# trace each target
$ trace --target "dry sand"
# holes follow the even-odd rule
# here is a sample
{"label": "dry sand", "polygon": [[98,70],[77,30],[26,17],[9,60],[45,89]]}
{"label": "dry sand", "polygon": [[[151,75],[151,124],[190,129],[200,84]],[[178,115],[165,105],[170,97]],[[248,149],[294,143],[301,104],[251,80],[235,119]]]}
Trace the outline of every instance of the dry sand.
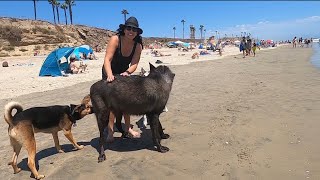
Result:
{"label": "dry sand", "polygon": [[[311,49],[301,48],[293,49],[289,47],[283,47],[268,51],[259,51],[256,57],[243,58],[239,55],[218,59],[212,56],[216,60],[204,61],[178,66],[170,66],[176,74],[172,92],[168,104],[169,112],[161,114],[161,120],[166,132],[172,136],[161,143],[171,149],[168,153],[162,154],[153,150],[150,129],[142,129],[142,139],[128,140],[117,139],[106,151],[107,160],[102,163],[97,163],[98,130],[94,115],[89,115],[79,122],[77,127],[73,128],[74,137],[86,147],[79,151],[71,151],[71,145],[60,131],[60,142],[68,152],[63,154],[56,153],[51,135],[41,133],[36,135],[37,143],[37,157],[40,167],[39,172],[46,175],[48,179],[211,179],[289,179],[320,179],[319,127],[320,105],[320,71],[311,65],[309,59],[312,53]],[[71,79],[77,76],[56,78],[52,90],[44,88],[42,92],[30,93],[18,97],[10,95],[10,90],[5,84],[1,84],[1,93],[5,94],[0,101],[1,108],[11,99],[21,102],[25,107],[75,103],[80,102],[83,96],[87,94],[91,85],[95,80],[79,83],[74,85]],[[30,173],[27,167],[26,151],[23,149],[18,161],[23,170],[18,174],[14,175],[11,166],[5,165],[12,157],[12,152],[7,134],[7,125],[3,119],[0,123],[0,176],[6,179],[28,179]],[[96,70],[88,69],[99,80],[100,75],[100,63]],[[135,124],[141,117],[133,117],[132,122],[134,129],[139,129]],[[72,85],[61,89],[54,89],[67,82]],[[35,76],[34,86],[43,82]],[[10,83],[15,76],[11,75],[8,81]],[[15,72],[24,73],[26,71],[18,70]],[[80,76],[86,79],[86,73]]]}

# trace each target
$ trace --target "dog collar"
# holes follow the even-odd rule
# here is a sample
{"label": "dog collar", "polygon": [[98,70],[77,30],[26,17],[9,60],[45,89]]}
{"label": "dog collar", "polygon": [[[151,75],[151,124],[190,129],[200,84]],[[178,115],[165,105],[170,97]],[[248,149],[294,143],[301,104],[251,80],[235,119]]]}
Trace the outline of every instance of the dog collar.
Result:
{"label": "dog collar", "polygon": [[74,127],[76,127],[77,126],[76,121],[73,117],[72,114],[72,110],[70,105],[69,107],[69,111],[68,116]]}

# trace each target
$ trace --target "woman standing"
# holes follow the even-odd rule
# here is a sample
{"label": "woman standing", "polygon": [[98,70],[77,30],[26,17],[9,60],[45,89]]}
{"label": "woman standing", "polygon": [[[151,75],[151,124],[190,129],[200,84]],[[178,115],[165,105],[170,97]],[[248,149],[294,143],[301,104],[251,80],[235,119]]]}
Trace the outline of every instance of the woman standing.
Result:
{"label": "woman standing", "polygon": [[[126,20],[125,24],[120,24],[117,35],[112,36],[107,47],[105,56],[104,60],[104,64],[102,68],[102,79],[106,79],[108,82],[112,82],[115,79],[114,74],[119,74],[123,76],[128,76],[135,71],[138,65],[143,47],[142,42],[142,38],[140,35],[144,32],[139,26],[137,19],[135,17],[131,17]],[[114,131],[113,130],[115,116],[111,111],[108,126],[108,133],[107,142],[111,142],[114,140],[113,135]],[[129,133],[133,137],[139,137],[140,133],[136,132],[131,128],[130,119],[130,115],[124,115],[125,123],[126,126],[125,131]]]}

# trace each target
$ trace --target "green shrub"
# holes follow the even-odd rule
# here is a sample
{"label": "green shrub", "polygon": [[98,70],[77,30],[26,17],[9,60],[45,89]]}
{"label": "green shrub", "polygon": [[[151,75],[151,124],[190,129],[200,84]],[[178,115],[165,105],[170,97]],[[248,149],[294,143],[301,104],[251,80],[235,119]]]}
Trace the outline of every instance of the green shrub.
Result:
{"label": "green shrub", "polygon": [[34,50],[40,50],[41,48],[42,47],[38,45],[34,47]]}
{"label": "green shrub", "polygon": [[4,26],[0,25],[0,38],[8,40],[11,45],[18,45],[20,42],[22,38],[22,31],[19,27],[9,26]]}
{"label": "green shrub", "polygon": [[2,48],[2,50],[7,51],[14,51],[16,49],[12,46],[6,46]]}
{"label": "green shrub", "polygon": [[21,48],[23,49],[19,49],[19,51],[24,52],[29,51],[27,49]]}
{"label": "green shrub", "polygon": [[9,57],[9,54],[7,53],[0,53],[0,57]]}
{"label": "green shrub", "polygon": [[45,45],[44,48],[44,50],[49,50],[49,45]]}

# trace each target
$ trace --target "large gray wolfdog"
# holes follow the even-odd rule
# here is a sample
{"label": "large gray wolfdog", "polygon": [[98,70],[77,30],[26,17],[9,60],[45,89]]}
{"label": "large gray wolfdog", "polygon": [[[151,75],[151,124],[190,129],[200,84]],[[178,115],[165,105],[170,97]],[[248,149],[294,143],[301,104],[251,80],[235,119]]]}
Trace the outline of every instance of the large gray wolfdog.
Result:
{"label": "large gray wolfdog", "polygon": [[158,151],[163,153],[169,151],[169,148],[160,145],[160,140],[169,138],[169,134],[164,134],[162,126],[159,120],[159,117],[167,103],[175,74],[166,66],[162,66],[155,67],[150,63],[150,75],[143,77],[137,75],[133,75],[129,77],[117,76],[113,82],[109,83],[105,80],[101,80],[95,83],[91,86],[90,93],[93,109],[96,116],[100,134],[99,145],[100,150],[98,160],[99,163],[106,159],[104,151],[104,147],[105,141],[103,132],[107,125],[109,120],[109,114],[111,110],[114,113],[116,118],[116,127],[124,136],[124,132],[121,125],[122,114],[135,115],[142,115],[146,114],[151,128],[153,141]]}

